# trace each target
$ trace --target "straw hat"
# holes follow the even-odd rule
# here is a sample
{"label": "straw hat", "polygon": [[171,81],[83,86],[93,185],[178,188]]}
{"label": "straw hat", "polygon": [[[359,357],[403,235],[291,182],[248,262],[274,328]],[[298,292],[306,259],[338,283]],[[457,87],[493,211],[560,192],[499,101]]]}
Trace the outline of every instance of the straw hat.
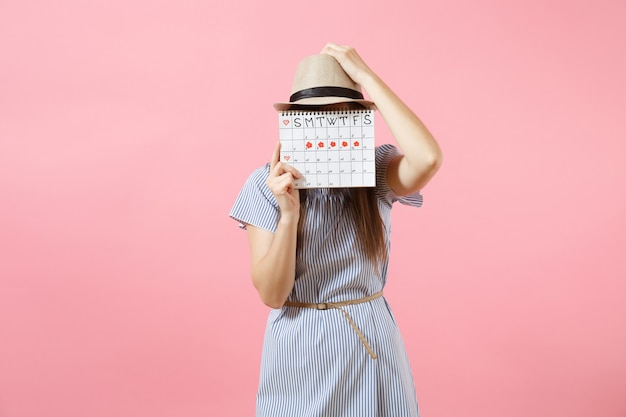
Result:
{"label": "straw hat", "polygon": [[375,105],[372,101],[364,100],[360,87],[344,71],[336,59],[327,54],[321,54],[306,57],[299,62],[294,78],[289,103],[275,103],[274,108],[279,111],[285,110],[294,105],[303,106],[317,106],[350,102],[359,103],[367,108],[375,109]]}

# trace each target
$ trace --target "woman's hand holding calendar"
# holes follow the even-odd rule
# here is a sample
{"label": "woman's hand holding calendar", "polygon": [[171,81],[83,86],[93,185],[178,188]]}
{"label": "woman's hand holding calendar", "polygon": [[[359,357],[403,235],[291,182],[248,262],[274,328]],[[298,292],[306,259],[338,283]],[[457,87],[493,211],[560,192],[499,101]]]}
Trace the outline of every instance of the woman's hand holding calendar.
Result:
{"label": "woman's hand holding calendar", "polygon": [[291,166],[280,161],[280,153],[281,145],[279,141],[275,147],[270,164],[270,169],[269,176],[266,182],[276,199],[279,205],[281,212],[281,221],[285,221],[289,222],[293,221],[297,222],[299,218],[299,209],[300,205],[299,192],[295,187],[295,179],[302,176],[298,170]]}

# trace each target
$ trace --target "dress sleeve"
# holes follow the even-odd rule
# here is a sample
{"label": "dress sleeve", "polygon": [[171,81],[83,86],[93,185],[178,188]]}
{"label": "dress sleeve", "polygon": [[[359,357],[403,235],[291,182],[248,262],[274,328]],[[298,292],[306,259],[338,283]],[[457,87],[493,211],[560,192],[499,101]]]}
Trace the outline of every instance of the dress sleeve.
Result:
{"label": "dress sleeve", "polygon": [[274,196],[266,184],[269,173],[269,163],[263,167],[256,169],[248,178],[238,196],[229,214],[230,217],[239,222],[241,228],[245,230],[247,225],[251,225],[274,233],[280,216],[280,210],[277,202]]}
{"label": "dress sleeve", "polygon": [[387,184],[386,177],[386,173],[389,163],[397,156],[401,154],[394,145],[388,144],[384,144],[376,148],[375,158],[376,162],[376,193],[379,199],[385,202],[390,206],[395,202],[398,201],[402,204],[415,207],[421,207],[424,199],[419,191],[412,194],[401,196],[396,195]]}

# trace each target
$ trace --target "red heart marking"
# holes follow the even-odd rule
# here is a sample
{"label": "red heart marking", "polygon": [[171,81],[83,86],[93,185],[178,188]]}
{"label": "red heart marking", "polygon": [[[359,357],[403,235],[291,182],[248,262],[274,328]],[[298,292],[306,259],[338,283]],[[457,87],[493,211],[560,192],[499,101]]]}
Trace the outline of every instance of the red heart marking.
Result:
{"label": "red heart marking", "polygon": [[288,119],[284,119],[286,120],[283,120],[283,123],[286,127],[289,123],[289,120]]}

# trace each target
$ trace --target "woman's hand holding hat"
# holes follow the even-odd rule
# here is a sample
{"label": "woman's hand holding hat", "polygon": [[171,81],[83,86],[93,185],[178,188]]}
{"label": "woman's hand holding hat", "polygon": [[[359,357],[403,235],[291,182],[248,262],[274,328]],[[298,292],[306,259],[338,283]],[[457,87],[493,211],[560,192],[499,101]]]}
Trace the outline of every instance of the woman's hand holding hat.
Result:
{"label": "woman's hand holding hat", "polygon": [[441,165],[442,154],[439,145],[420,119],[365,63],[353,47],[328,43],[322,50],[323,54],[332,55],[348,76],[365,90],[378,109],[388,126],[403,154],[392,161],[387,168],[386,177],[388,185],[399,196],[408,195],[420,190],[430,181]]}
{"label": "woman's hand holding hat", "polygon": [[336,43],[329,43],[322,49],[321,53],[330,55],[336,59],[343,69],[354,82],[364,87],[370,77],[374,75],[373,71],[370,69],[354,48],[348,46],[335,44]]}

